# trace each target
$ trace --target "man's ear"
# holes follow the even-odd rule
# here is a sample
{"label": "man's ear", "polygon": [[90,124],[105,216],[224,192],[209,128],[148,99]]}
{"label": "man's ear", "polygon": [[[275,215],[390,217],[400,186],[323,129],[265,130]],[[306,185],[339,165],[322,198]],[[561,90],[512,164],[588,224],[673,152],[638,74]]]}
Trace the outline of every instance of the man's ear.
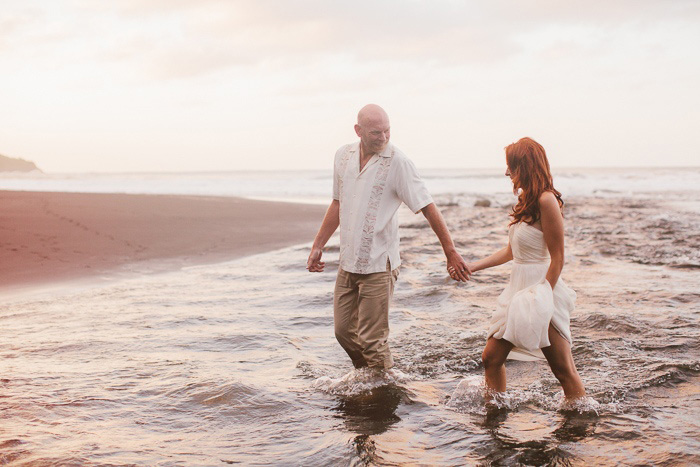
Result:
{"label": "man's ear", "polygon": [[355,124],[354,127],[356,133],[358,137],[361,136],[360,133],[361,128],[359,124]]}

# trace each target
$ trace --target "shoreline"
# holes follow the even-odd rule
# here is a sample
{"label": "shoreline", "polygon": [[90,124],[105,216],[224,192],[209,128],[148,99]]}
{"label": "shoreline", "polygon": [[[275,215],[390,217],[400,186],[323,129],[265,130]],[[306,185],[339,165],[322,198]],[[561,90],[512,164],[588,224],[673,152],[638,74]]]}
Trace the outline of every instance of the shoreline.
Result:
{"label": "shoreline", "polygon": [[326,210],[326,206],[284,202],[276,202],[229,197],[178,195],[148,195],[10,191],[0,190],[0,294],[9,294],[22,289],[54,286],[72,281],[96,279],[101,277],[176,270],[182,267],[226,261],[312,241]]}

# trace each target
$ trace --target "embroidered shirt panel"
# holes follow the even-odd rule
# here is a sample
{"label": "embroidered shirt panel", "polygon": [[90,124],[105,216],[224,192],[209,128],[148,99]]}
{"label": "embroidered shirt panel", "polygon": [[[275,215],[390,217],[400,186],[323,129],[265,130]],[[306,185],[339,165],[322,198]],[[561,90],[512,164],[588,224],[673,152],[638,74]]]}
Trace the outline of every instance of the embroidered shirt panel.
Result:
{"label": "embroidered shirt panel", "polygon": [[397,211],[403,201],[414,212],[418,212],[433,201],[412,162],[397,148],[390,143],[382,153],[374,156],[360,172],[359,167],[359,142],[341,147],[336,154],[334,169],[333,197],[340,201],[340,267],[347,272],[366,274],[385,271],[388,258],[393,270],[400,265],[398,246],[399,240]]}

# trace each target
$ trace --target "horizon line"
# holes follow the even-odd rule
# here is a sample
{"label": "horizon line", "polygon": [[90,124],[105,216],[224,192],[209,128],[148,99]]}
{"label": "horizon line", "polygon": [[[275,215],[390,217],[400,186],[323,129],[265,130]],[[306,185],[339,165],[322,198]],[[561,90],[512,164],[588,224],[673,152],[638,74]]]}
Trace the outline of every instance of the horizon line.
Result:
{"label": "horizon line", "polygon": [[[43,170],[26,172],[16,171],[0,171],[0,177],[11,175],[41,174],[48,175],[125,175],[148,174],[160,174],[164,175],[193,174],[238,173],[291,173],[314,172],[331,172],[333,169],[264,169],[226,169],[192,170],[146,170],[136,171],[132,170],[122,171],[47,171]],[[700,169],[700,164],[696,165],[642,165],[636,166],[630,165],[608,166],[552,166],[552,171],[569,170],[598,170],[602,169],[611,170],[642,169]],[[488,171],[501,169],[500,166],[461,167],[457,166],[447,167],[424,167],[418,166],[419,171],[460,170]]]}

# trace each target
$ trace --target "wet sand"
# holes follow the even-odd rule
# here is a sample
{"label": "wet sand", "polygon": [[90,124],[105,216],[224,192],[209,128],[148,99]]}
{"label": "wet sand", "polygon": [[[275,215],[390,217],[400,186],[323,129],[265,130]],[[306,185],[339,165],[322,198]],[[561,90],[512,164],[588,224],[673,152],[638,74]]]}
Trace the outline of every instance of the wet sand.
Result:
{"label": "wet sand", "polygon": [[313,240],[325,211],[323,206],[261,201],[224,197],[63,193],[0,191],[0,291],[5,292],[22,287],[76,279],[123,273],[155,272],[190,265],[224,261]]}

